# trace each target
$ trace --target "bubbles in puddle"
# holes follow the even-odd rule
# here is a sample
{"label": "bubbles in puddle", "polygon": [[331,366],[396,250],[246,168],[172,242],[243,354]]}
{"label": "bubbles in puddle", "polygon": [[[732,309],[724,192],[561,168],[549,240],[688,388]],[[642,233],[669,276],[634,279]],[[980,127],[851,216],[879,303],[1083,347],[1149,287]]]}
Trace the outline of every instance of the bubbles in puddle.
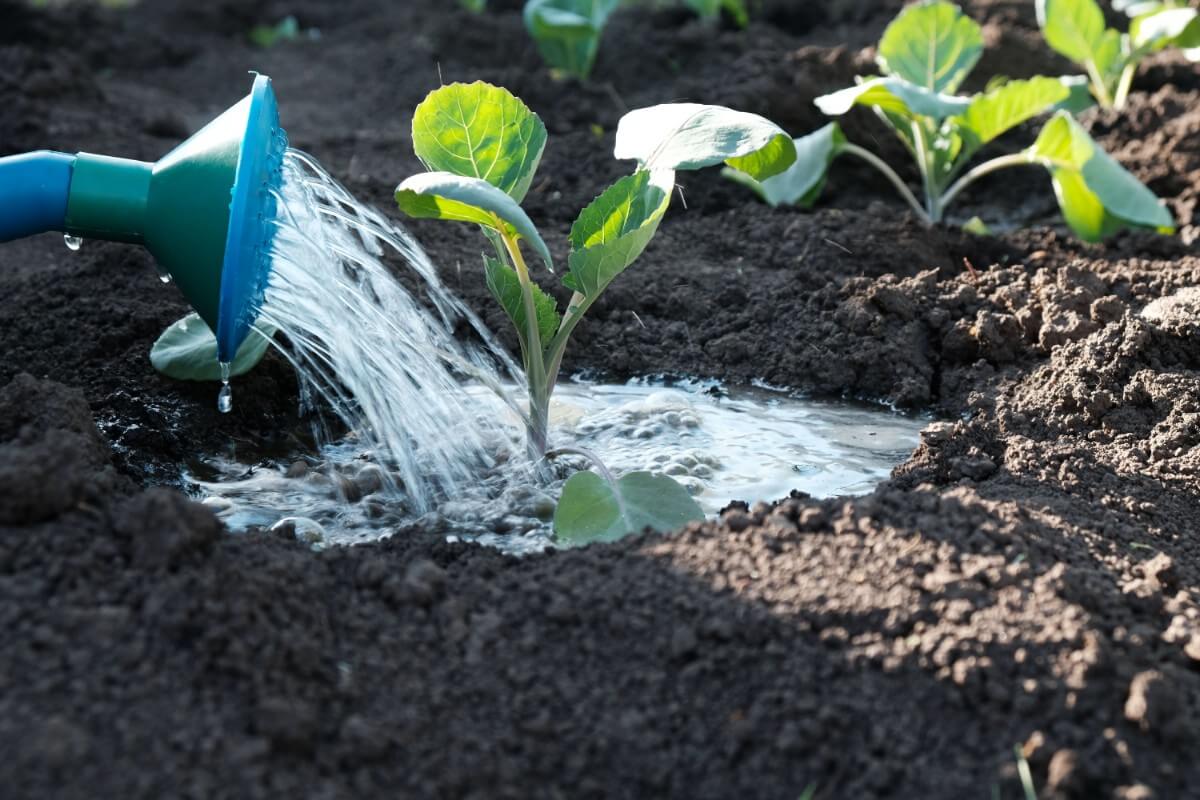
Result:
{"label": "bubbles in puddle", "polygon": [[[551,446],[584,448],[598,455],[617,475],[639,469],[668,474],[686,486],[707,514],[714,515],[732,500],[769,501],[786,497],[793,488],[819,497],[867,493],[915,448],[929,417],[902,415],[874,405],[804,400],[783,392],[760,389],[726,389],[713,382],[685,381],[672,384],[636,381],[621,385],[570,383],[559,386],[551,411]],[[409,526],[459,539],[475,540],[514,553],[537,552],[552,543],[552,515],[564,480],[573,470],[588,467],[584,460],[566,456],[553,464],[554,477],[543,485],[531,483],[525,471],[505,468],[511,436],[496,441],[496,464],[482,471],[472,484],[423,514],[407,501],[397,472],[375,458],[375,453],[352,436],[317,453],[293,452],[270,458],[213,459],[206,462],[204,479],[189,477],[233,530],[271,526],[299,518],[321,527],[323,544],[352,544],[404,532]],[[521,423],[487,388],[467,387],[482,414],[506,415],[514,429]]]}

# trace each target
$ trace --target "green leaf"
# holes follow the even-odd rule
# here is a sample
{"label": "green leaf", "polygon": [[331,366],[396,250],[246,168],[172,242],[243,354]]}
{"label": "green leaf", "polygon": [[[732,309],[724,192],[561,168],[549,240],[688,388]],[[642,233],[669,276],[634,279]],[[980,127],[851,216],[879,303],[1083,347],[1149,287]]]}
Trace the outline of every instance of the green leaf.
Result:
{"label": "green leaf", "polygon": [[877,108],[884,112],[907,118],[917,115],[939,120],[964,113],[971,104],[969,99],[933,92],[898,77],[870,78],[855,86],[816,98],[815,103],[822,112],[831,116],[841,116],[857,105]]}
{"label": "green leaf", "polygon": [[641,171],[621,179],[606,190],[581,212],[570,233],[572,249],[569,259],[570,270],[568,286],[590,298],[602,292],[612,280],[638,258],[654,236],[669,205],[674,182],[674,172],[670,170]]}
{"label": "green leaf", "polygon": [[587,78],[594,64],[603,30],[611,13],[619,6],[621,0],[528,0],[524,8],[524,21],[527,29],[536,42],[543,59],[552,67],[583,79]]}
{"label": "green leaf", "polygon": [[1175,45],[1187,48],[1200,45],[1200,12],[1193,8],[1184,7],[1174,8],[1165,7],[1157,11],[1139,16],[1132,20],[1129,31],[1129,35],[1134,48],[1143,53],[1153,52]]}
{"label": "green leaf", "polygon": [[1068,99],[1071,90],[1057,78],[1036,77],[1028,80],[1015,80],[982,94],[974,96],[966,112],[956,120],[962,131],[969,136],[971,153],[1016,126],[1030,119],[1053,109],[1055,105]]}
{"label": "green leaf", "polygon": [[[488,289],[500,304],[514,325],[526,351],[528,350],[526,317],[519,277],[514,269],[494,257],[484,254],[485,274]],[[532,284],[533,294],[540,341],[545,346],[558,330],[560,320],[555,299],[546,293],[536,284]]]}
{"label": "green leaf", "polygon": [[1066,98],[1055,106],[1054,110],[1064,110],[1076,115],[1096,105],[1096,99],[1091,91],[1089,78],[1085,75],[1075,75],[1071,76],[1061,76],[1057,79],[1069,90]]}
{"label": "green leaf", "polygon": [[259,25],[251,29],[249,36],[252,43],[261,48],[268,49],[282,42],[296,41],[301,35],[300,27],[296,17],[289,15],[275,25]]}
{"label": "green leaf", "polygon": [[1136,17],[1167,7],[1164,3],[1159,0],[1113,0],[1112,4],[1114,11],[1123,12],[1131,17]]}
{"label": "green leaf", "polygon": [[[179,380],[202,381],[222,381],[216,337],[198,314],[190,313],[168,327],[151,347],[150,360],[155,369],[166,376]],[[231,363],[230,376],[238,376],[248,372],[262,360],[269,346],[274,329],[262,325],[251,329]]]}
{"label": "green leaf", "polygon": [[658,532],[671,532],[692,521],[703,521],[704,513],[684,487],[667,476],[641,472],[625,474],[613,485],[591,471],[582,471],[571,476],[566,483],[554,515],[554,528],[557,539],[566,546],[579,546],[595,542],[612,542],[649,528]]}
{"label": "green leaf", "polygon": [[614,155],[618,160],[635,159],[644,169],[693,170],[725,163],[761,180],[786,170],[796,159],[792,138],[777,125],[760,116],[719,106],[686,103],[658,105],[629,112],[619,121]]}
{"label": "green leaf", "polygon": [[925,2],[907,7],[887,28],[879,44],[877,61],[885,73],[899,77],[934,93],[954,93],[982,56],[983,40],[980,26],[962,13],[958,6],[949,2]]}
{"label": "green leaf", "polygon": [[504,229],[526,239],[552,270],[552,261],[550,252],[531,220],[514,199],[487,181],[443,172],[431,172],[412,176],[398,186],[395,195],[396,201],[402,211],[413,218],[471,222],[496,230]]}
{"label": "green leaf", "polygon": [[459,0],[460,5],[466,9],[474,13],[482,13],[486,8],[486,4],[487,0]]}
{"label": "green leaf", "polygon": [[454,83],[431,92],[415,110],[412,127],[414,151],[430,172],[443,172],[488,181],[520,203],[527,193],[542,156],[547,138],[545,125],[522,101],[503,88],[480,82],[470,84]]}
{"label": "green leaf", "polygon": [[723,172],[727,177],[752,189],[770,206],[793,205],[810,208],[815,202],[824,186],[829,167],[847,141],[837,122],[826,125],[812,134],[794,139],[797,156],[795,163],[785,172],[760,182],[740,171],[728,168]]}
{"label": "green leaf", "polygon": [[1108,155],[1067,112],[1059,112],[1046,125],[1033,146],[1027,151],[1032,158],[1049,169],[1054,180],[1056,193],[1065,218],[1080,237],[1088,241],[1096,241],[1110,234],[1123,224],[1166,231],[1174,229],[1175,222],[1170,212],[1152,192]]}
{"label": "green leaf", "polygon": [[1078,64],[1092,64],[1103,77],[1112,73],[1115,59],[1120,57],[1120,33],[1107,28],[1103,12],[1095,0],[1036,0],[1037,18],[1047,43],[1055,50]]}
{"label": "green leaf", "polygon": [[727,11],[739,27],[745,27],[749,21],[749,13],[743,0],[684,0],[684,4],[693,10],[701,17],[705,19],[717,19],[722,9]]}

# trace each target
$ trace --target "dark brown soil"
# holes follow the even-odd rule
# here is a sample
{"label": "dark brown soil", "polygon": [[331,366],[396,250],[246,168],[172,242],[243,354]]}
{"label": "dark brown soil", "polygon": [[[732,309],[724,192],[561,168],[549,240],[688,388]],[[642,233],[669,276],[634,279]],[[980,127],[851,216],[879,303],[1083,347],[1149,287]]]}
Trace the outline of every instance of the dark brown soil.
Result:
{"label": "dark brown soil", "polygon": [[[1091,132],[1170,204],[1183,225],[1175,237],[1125,233],[1103,247],[1080,246],[1063,231],[1043,172],[1011,172],[973,190],[958,209],[1012,231],[990,239],[921,226],[868,171],[840,163],[817,211],[767,210],[712,173],[685,177],[687,209],[675,208],[647,255],[611,289],[576,341],[569,365],[621,376],[669,370],[933,408],[955,421],[931,425],[919,450],[872,496],[849,500],[787,499],[668,535],[519,560],[425,535],[316,554],[282,538],[228,535],[209,511],[171,489],[188,457],[279,438],[295,424],[295,379],[277,357],[238,384],[235,414],[218,416],[212,390],[160,379],[145,358],[150,343],[185,307],[137,248],[94,242],[71,254],[54,235],[0,246],[0,794],[7,798],[558,797],[793,798],[814,784],[819,798],[1023,798],[1013,746],[1021,745],[1043,798],[1200,798],[1200,303],[1153,302],[1200,282],[1200,75],[1167,54],[1144,70],[1128,112],[1086,116]],[[553,135],[529,209],[559,253],[576,210],[628,167],[610,159],[614,124],[626,108],[687,98],[765,113],[799,134],[821,124],[811,98],[849,83],[900,0],[773,1],[747,33],[705,27],[676,12],[622,12],[611,26],[592,85],[551,83],[523,35],[515,1],[479,19],[446,0],[143,3],[131,9],[32,11],[13,0],[0,1],[0,154],[50,147],[155,159],[246,91],[249,68],[273,75],[290,135],[363,198],[389,209],[392,186],[418,168],[407,133],[411,109],[439,80],[484,79],[509,86],[544,117]],[[1039,42],[1030,1],[970,2],[993,48],[978,75],[1066,71]],[[497,330],[506,330],[477,276],[478,242],[466,229],[422,224],[415,230],[450,280]],[[291,13],[322,37],[255,51],[245,33]],[[898,156],[899,149],[865,113],[847,121],[851,136]]]}

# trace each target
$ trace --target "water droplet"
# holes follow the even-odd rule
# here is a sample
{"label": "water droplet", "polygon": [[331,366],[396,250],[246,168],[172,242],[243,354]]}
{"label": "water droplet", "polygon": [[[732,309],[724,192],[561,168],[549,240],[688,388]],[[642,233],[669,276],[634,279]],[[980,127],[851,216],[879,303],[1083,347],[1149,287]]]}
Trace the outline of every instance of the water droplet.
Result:
{"label": "water droplet", "polygon": [[226,414],[231,412],[233,405],[232,389],[229,382],[231,371],[231,366],[229,362],[220,362],[221,381],[223,385],[219,393],[218,398],[217,407],[220,413]]}
{"label": "water droplet", "polygon": [[160,281],[166,285],[172,282],[172,275],[160,265],[156,263],[156,267]]}
{"label": "water droplet", "polygon": [[74,236],[70,234],[64,234],[64,242],[67,248],[72,251],[79,251],[84,240],[80,237]]}
{"label": "water droplet", "polygon": [[233,407],[232,389],[228,383],[225,383],[219,392],[217,405],[219,412],[225,414],[230,413]]}

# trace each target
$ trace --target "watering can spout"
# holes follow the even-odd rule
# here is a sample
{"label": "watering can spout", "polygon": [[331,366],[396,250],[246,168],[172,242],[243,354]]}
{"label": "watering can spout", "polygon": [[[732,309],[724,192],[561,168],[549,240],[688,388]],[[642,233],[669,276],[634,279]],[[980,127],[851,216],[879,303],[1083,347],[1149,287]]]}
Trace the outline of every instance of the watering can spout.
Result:
{"label": "watering can spout", "polygon": [[269,78],[258,75],[250,94],[157,162],[151,163],[84,153],[73,155],[42,151],[0,159],[0,243],[48,231],[61,231],[72,236],[140,244],[148,248],[217,337],[219,359],[230,362],[249,331],[263,299],[270,270],[270,248],[287,139],[279,124],[277,106]]}

